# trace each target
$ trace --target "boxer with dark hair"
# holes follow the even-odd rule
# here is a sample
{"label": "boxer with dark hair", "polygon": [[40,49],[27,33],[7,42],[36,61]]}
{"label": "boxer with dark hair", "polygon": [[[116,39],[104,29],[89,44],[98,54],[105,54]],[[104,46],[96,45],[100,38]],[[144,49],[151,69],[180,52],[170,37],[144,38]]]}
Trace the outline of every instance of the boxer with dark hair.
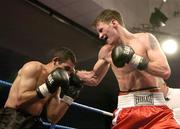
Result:
{"label": "boxer with dark hair", "polygon": [[156,129],[173,128],[179,129],[180,127],[177,123],[173,117],[173,113],[167,106],[162,92],[158,89],[156,77],[160,77],[164,79],[168,79],[171,73],[171,71],[165,55],[161,49],[158,41],[152,34],[148,33],[132,33],[126,29],[121,14],[115,10],[106,9],[98,15],[93,24],[97,31],[100,39],[106,40],[107,43],[101,48],[99,52],[98,59],[92,71],[78,71],[77,74],[85,83],[87,85],[93,86],[97,86],[106,74],[110,67],[114,73],[118,82],[120,91],[119,93],[117,110],[115,110],[114,114],[114,118],[112,124],[112,129],[137,129],[142,128],[147,129],[152,128]]}
{"label": "boxer with dark hair", "polygon": [[[43,127],[42,123],[38,120],[44,108],[48,120],[53,123],[57,123],[63,116],[66,112],[73,101],[78,95],[82,85],[78,82],[78,78],[73,74],[76,61],[75,55],[70,49],[66,48],[56,48],[51,54],[51,58],[47,64],[44,64],[38,61],[31,61],[23,65],[23,67],[19,70],[18,74],[13,83],[11,88],[6,102],[4,108],[0,112],[0,129],[42,129]],[[62,98],[60,98],[61,90],[63,94]],[[75,78],[77,79],[72,79]]]}

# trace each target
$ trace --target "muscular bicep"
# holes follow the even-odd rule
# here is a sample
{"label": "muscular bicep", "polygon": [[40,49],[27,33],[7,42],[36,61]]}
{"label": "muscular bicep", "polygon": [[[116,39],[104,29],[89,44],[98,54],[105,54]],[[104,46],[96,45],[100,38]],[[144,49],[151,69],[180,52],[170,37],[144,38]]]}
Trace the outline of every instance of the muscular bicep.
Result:
{"label": "muscular bicep", "polygon": [[[147,46],[147,54],[150,61],[155,61],[153,62],[158,61],[158,63],[160,59],[161,61],[159,62],[163,61],[164,63],[165,59],[165,56],[161,49],[160,48],[159,42],[157,40],[153,35],[149,34],[148,38],[149,42]],[[158,58],[159,56],[159,60],[157,60]]]}
{"label": "muscular bicep", "polygon": [[96,77],[97,75],[98,80],[101,81],[103,79],[107,72],[109,68],[110,64],[102,58],[101,57],[95,65],[93,69],[93,72],[94,70]]}
{"label": "muscular bicep", "polygon": [[149,60],[148,69],[148,70],[151,74],[165,78],[167,77],[170,72],[170,70],[168,62],[166,57],[160,46],[160,45],[157,39],[151,34],[149,34],[148,37],[148,41],[149,41],[146,48],[147,48],[147,55]]}
{"label": "muscular bicep", "polygon": [[40,71],[38,67],[36,66],[38,65],[32,64],[25,64],[22,68],[20,72],[18,74],[18,82],[16,84],[18,88],[18,95],[21,96],[24,94],[26,94],[26,92],[33,91],[35,90],[37,83],[38,77],[40,73]]}
{"label": "muscular bicep", "polygon": [[147,49],[147,54],[150,61],[160,63],[158,64],[163,64],[168,65],[166,57],[160,46],[160,45],[157,39],[151,34],[149,34],[148,37],[149,43]]}
{"label": "muscular bicep", "polygon": [[98,59],[93,68],[93,70],[89,71],[80,71],[77,73],[80,78],[85,82],[84,84],[91,86],[97,86],[99,84],[106,74],[110,66],[110,63],[106,60],[111,57],[108,56],[109,52],[109,48],[106,44],[105,46],[101,48],[98,55]]}

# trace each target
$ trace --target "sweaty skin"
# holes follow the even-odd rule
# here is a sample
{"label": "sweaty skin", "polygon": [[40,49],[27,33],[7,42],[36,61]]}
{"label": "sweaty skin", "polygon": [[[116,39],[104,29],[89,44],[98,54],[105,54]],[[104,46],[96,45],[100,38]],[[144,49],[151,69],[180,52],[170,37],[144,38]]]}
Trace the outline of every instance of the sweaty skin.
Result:
{"label": "sweaty skin", "polygon": [[[79,71],[78,74],[86,83],[85,84],[92,86],[97,86],[103,78],[107,72],[110,67],[111,67],[118,81],[120,90],[123,91],[136,90],[151,87],[158,87],[157,85],[156,76],[162,77],[162,78],[166,79],[169,77],[170,73],[170,69],[165,56],[161,49],[157,40],[152,34],[146,33],[141,33],[133,34],[129,32],[124,29],[120,30],[122,34],[121,40],[114,36],[107,36],[109,35],[107,34],[112,35],[111,33],[116,33],[114,32],[110,33],[108,28],[107,28],[106,24],[102,23],[97,25],[98,31],[101,38],[101,33],[105,33],[106,31],[107,39],[107,44],[106,44],[101,48],[99,52],[98,59],[92,71]],[[145,57],[150,60],[147,69],[143,71],[138,70],[134,68],[132,64],[126,64],[126,66],[122,68],[117,68],[117,67],[113,65],[111,57],[111,52],[115,44],[121,44],[123,39],[123,44],[131,46],[134,50],[137,55]]]}
{"label": "sweaty skin", "polygon": [[[114,112],[114,117],[112,121],[112,129],[129,128],[149,128],[170,127],[174,128],[178,127],[177,123],[173,118],[172,111],[165,105],[165,101],[163,97],[162,93],[160,93],[158,83],[156,78],[159,77],[164,79],[168,79],[171,73],[171,71],[166,58],[160,47],[159,43],[153,35],[149,33],[132,33],[127,30],[124,26],[123,21],[121,15],[117,11],[108,9],[103,11],[99,14],[95,20],[95,26],[100,38],[106,40],[106,44],[101,48],[98,55],[98,59],[92,71],[78,71],[77,73],[80,78],[84,81],[86,85],[97,86],[101,81],[106,74],[109,68],[111,68],[118,82],[120,91],[125,91],[119,93],[118,98],[118,103],[117,108]],[[111,57],[112,51],[116,45],[126,45],[132,48],[135,53],[133,53],[133,58],[132,58],[124,64],[126,60],[120,57],[120,53],[113,53],[114,59],[119,57],[119,59],[116,63],[116,66],[111,62],[113,62]],[[149,104],[142,102],[142,106],[138,106],[135,101],[146,97],[150,95],[149,92],[152,92],[152,100],[159,102],[160,106],[153,102]],[[147,66],[142,70],[135,67],[140,64],[136,57],[145,58],[148,62]],[[123,50],[120,52],[124,53],[124,58],[130,56],[128,51]],[[119,63],[124,65],[123,67],[115,67],[121,65],[117,65]],[[136,93],[138,94],[136,97]]]}
{"label": "sweaty skin", "polygon": [[60,101],[60,88],[53,94],[49,95],[43,99],[38,98],[36,91],[36,88],[43,84],[49,73],[56,67],[60,67],[65,69],[69,69],[71,72],[74,68],[74,66],[70,60],[69,60],[64,63],[60,64],[54,61],[48,64],[43,64],[39,62],[35,61],[29,62],[24,65],[19,71],[17,76],[10,90],[10,92],[7,100],[5,104],[5,107],[7,107],[15,109],[21,109],[29,113],[34,116],[39,116],[41,113],[45,105],[47,104],[47,115],[50,120],[55,123],[61,119],[61,118],[65,113],[69,107],[69,105],[62,101]]}

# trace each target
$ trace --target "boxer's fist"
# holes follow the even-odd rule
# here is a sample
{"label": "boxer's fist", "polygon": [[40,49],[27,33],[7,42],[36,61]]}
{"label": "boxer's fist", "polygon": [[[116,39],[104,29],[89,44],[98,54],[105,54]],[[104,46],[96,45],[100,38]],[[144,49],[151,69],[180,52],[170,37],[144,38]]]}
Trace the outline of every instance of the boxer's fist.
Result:
{"label": "boxer's fist", "polygon": [[132,58],[134,54],[134,51],[131,47],[123,45],[117,45],[119,46],[115,46],[112,51],[111,57],[112,57],[113,64],[117,67],[122,67],[127,63],[129,63]]}
{"label": "boxer's fist", "polygon": [[117,45],[119,46],[115,46],[112,51],[111,58],[112,56],[112,60],[115,66],[118,67],[123,67],[126,63],[130,63],[131,64],[136,68],[142,70],[143,70],[147,67],[148,63],[148,59],[147,61],[145,58],[135,54],[134,50],[130,46],[124,45]]}
{"label": "boxer's fist", "polygon": [[37,88],[36,90],[37,94],[40,98],[42,98],[48,95],[49,94],[54,93],[60,85],[62,88],[63,89],[68,89],[69,81],[69,76],[66,70],[59,68],[57,68],[50,73],[45,81],[45,83]]}
{"label": "boxer's fist", "polygon": [[71,96],[73,98],[77,98],[79,94],[80,90],[83,86],[82,83],[83,83],[80,79],[76,74],[72,73],[70,76],[70,81],[69,92],[69,96]]}
{"label": "boxer's fist", "polygon": [[63,91],[64,96],[63,96],[62,100],[66,102],[67,104],[71,105],[73,101],[73,100],[77,98],[80,92],[80,91],[82,88],[83,87],[82,82],[76,74],[72,73],[70,76],[70,83],[68,88],[67,91]]}

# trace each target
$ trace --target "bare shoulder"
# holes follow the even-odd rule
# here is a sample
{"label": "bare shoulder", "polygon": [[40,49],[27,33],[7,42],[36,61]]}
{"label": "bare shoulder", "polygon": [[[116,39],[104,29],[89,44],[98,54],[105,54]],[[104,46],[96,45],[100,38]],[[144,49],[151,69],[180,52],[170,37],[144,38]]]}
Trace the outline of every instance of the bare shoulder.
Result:
{"label": "bare shoulder", "polygon": [[149,33],[147,33],[148,38],[147,36],[149,43],[149,48],[151,49],[155,49],[160,47],[159,41],[158,40],[153,34]]}
{"label": "bare shoulder", "polygon": [[21,69],[19,70],[18,74],[26,74],[24,75],[34,76],[39,75],[40,71],[41,72],[43,65],[43,64],[37,61],[32,61],[25,63]]}
{"label": "bare shoulder", "polygon": [[138,37],[140,41],[142,41],[147,48],[155,49],[156,48],[159,46],[159,43],[156,37],[151,33],[145,32],[147,33],[138,33],[137,36]]}
{"label": "bare shoulder", "polygon": [[107,57],[109,53],[112,49],[113,48],[109,45],[107,44],[105,45],[101,48],[99,52],[98,57],[101,59],[107,58]]}
{"label": "bare shoulder", "polygon": [[143,33],[136,33],[135,35],[137,39],[138,37],[138,40],[140,40],[144,41],[149,39],[149,37],[154,36],[150,33],[147,32]]}

